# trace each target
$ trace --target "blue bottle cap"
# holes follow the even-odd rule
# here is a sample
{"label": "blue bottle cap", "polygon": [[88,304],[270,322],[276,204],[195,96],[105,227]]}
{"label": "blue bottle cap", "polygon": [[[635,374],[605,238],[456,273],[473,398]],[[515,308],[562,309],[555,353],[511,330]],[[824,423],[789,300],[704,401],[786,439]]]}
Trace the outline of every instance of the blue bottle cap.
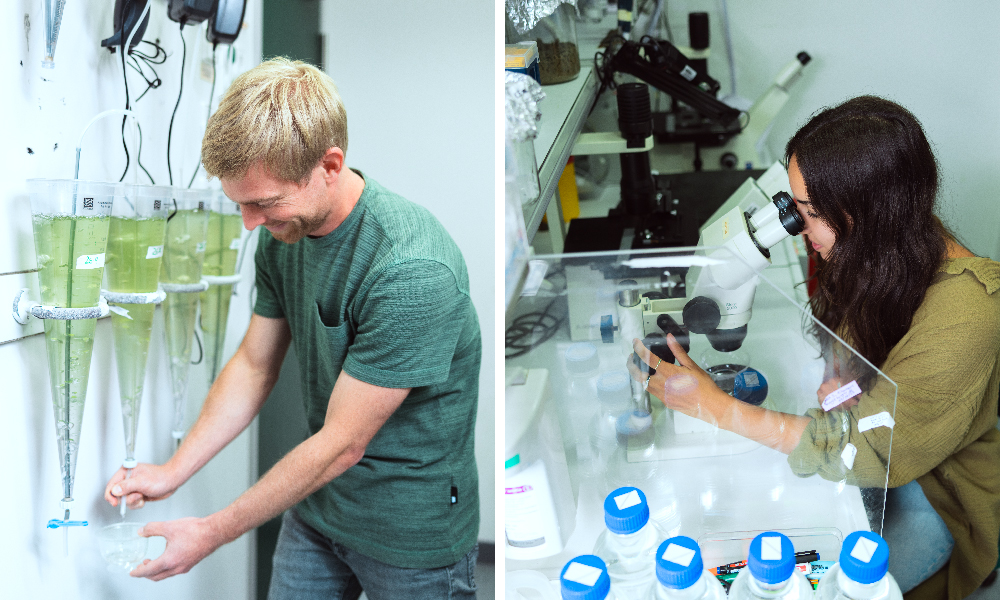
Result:
{"label": "blue bottle cap", "polygon": [[704,568],[699,546],[694,539],[684,536],[678,536],[668,539],[660,544],[656,552],[656,576],[660,583],[665,587],[672,589],[686,589],[698,581]]}
{"label": "blue bottle cap", "polygon": [[642,491],[634,487],[622,487],[615,490],[608,495],[604,503],[605,521],[607,528],[615,534],[629,534],[637,532],[648,522],[650,513],[646,498]]}
{"label": "blue bottle cap", "polygon": [[620,415],[616,421],[616,435],[621,438],[625,438],[642,433],[650,429],[653,425],[652,415],[646,411],[634,410]]}
{"label": "blue bottle cap", "polygon": [[762,583],[771,584],[781,583],[789,579],[793,574],[795,567],[794,547],[790,539],[786,536],[777,532],[765,532],[755,537],[750,544],[748,566],[753,577]]}
{"label": "blue bottle cap", "polygon": [[608,371],[601,374],[597,380],[598,399],[603,402],[618,402],[629,398],[630,390],[630,377],[626,371],[622,370],[616,371]]}
{"label": "blue bottle cap", "polygon": [[610,590],[610,580],[606,566],[602,559],[594,555],[583,555],[570,560],[563,569],[560,576],[561,597],[565,600],[604,600]]}
{"label": "blue bottle cap", "polygon": [[880,535],[866,531],[858,531],[848,535],[842,546],[839,561],[843,572],[849,579],[862,584],[868,584],[876,582],[883,578],[887,572],[888,567],[889,549],[887,542]]}
{"label": "blue bottle cap", "polygon": [[755,406],[761,405],[767,397],[768,389],[768,385],[764,376],[758,371],[752,368],[748,368],[735,375],[733,396],[742,401]]}
{"label": "blue bottle cap", "polygon": [[572,372],[577,373],[584,373],[589,371],[598,367],[599,363],[596,346],[588,342],[579,342],[570,345],[565,352],[566,367]]}

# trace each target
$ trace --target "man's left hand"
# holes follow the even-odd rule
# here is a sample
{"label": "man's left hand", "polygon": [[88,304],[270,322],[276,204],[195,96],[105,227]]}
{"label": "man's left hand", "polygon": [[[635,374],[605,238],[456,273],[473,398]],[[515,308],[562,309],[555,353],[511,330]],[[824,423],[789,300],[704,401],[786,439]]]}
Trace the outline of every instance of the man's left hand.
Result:
{"label": "man's left hand", "polygon": [[166,548],[162,555],[154,560],[147,559],[129,574],[133,577],[143,577],[157,581],[176,575],[186,573],[203,559],[225,543],[220,534],[203,518],[193,518],[189,517],[165,522],[149,522],[138,532],[142,537],[161,536],[166,538]]}

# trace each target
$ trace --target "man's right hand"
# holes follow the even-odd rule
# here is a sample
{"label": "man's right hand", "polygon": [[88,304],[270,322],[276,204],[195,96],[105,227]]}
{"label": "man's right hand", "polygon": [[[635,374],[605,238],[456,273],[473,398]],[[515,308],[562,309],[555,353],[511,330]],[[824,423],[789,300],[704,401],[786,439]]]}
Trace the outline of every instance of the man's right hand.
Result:
{"label": "man's right hand", "polygon": [[122,496],[126,496],[127,506],[131,509],[142,508],[146,501],[155,501],[167,498],[179,487],[179,483],[174,483],[173,473],[165,466],[144,463],[140,463],[132,469],[131,475],[126,478],[127,472],[123,466],[112,476],[107,485],[104,496],[111,506],[118,507]]}

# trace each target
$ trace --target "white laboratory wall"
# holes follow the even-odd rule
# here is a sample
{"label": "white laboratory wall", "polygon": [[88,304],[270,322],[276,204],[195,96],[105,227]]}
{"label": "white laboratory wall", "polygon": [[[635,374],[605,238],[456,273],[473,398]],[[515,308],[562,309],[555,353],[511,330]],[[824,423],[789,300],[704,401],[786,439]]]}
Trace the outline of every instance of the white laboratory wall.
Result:
{"label": "white laboratory wall", "polygon": [[[0,597],[83,599],[141,597],[149,599],[204,598],[250,598],[254,589],[253,538],[247,535],[219,550],[187,574],[157,583],[107,571],[99,554],[96,530],[121,518],[102,498],[105,484],[125,456],[110,319],[98,323],[75,482],[73,519],[86,519],[90,526],[56,531],[44,527],[49,519],[63,517],[58,505],[62,495],[44,343],[38,334],[0,344],[3,432],[0,436],[0,477],[5,493],[0,496]],[[76,141],[88,119],[103,110],[124,107],[125,97],[120,56],[100,47],[100,40],[112,34],[112,0],[74,0],[66,3],[53,71],[40,68],[45,42],[43,0],[11,0],[0,7],[0,77],[6,91],[0,97],[3,119],[0,141],[0,290],[9,293],[16,278],[32,278],[35,261],[26,187],[27,178],[73,178]],[[151,17],[145,40],[159,40],[170,56],[157,70],[163,85],[135,102],[146,83],[129,69],[129,91],[143,128],[142,162],[159,185],[168,183],[166,152],[168,125],[177,98],[181,67],[181,41],[178,24],[168,21],[165,0],[151,0]],[[256,440],[247,431],[171,498],[129,513],[128,520],[147,522],[210,514],[229,503],[256,479]],[[186,27],[187,56],[183,95],[174,125],[172,159],[175,183],[188,182],[196,165],[210,99],[210,80],[202,79],[202,62],[212,56],[202,25]],[[172,454],[174,443],[170,435],[172,403],[161,314],[157,311],[135,455],[141,462],[163,462]],[[98,122],[84,138],[81,179],[118,181],[125,165],[118,118]],[[243,32],[230,53],[225,45],[219,48],[215,101],[237,74],[260,62],[260,0],[250,0]],[[234,353],[249,320],[252,260],[246,260],[230,316],[225,354]],[[203,367],[191,368],[190,412],[195,412],[207,388]],[[162,552],[164,538],[153,538],[151,553]],[[0,317],[7,320],[0,331],[10,331],[9,313]],[[0,304],[8,307],[12,298],[3,297]],[[134,167],[136,148],[130,147]]]}
{"label": "white laboratory wall", "polygon": [[[922,123],[939,159],[942,177],[941,212],[946,222],[975,253],[1000,259],[1000,238],[995,227],[1000,217],[1000,177],[996,176],[1000,155],[1000,4],[987,0],[945,3],[928,0],[895,0],[880,2],[849,0],[831,2],[778,0],[726,1],[730,18],[738,95],[752,100],[763,93],[781,67],[805,49],[813,58],[792,90],[792,96],[774,123],[768,145],[774,155],[780,157],[788,139],[815,111],[861,94],[875,94],[897,101],[912,111]],[[677,42],[687,45],[687,12],[708,11],[712,22],[710,73],[721,82],[723,94],[732,91],[721,24],[722,0],[669,1],[668,17]]]}
{"label": "white laboratory wall", "polygon": [[347,109],[350,137],[347,163],[371,175],[386,187],[429,209],[445,226],[462,251],[469,269],[471,293],[482,326],[483,350],[476,438],[482,516],[479,540],[494,541],[494,431],[496,402],[494,385],[495,337],[494,326],[495,284],[494,276],[495,70],[496,57],[494,3],[490,1],[437,0],[418,2],[324,0],[321,6],[321,32],[325,37],[325,68],[337,84]]}

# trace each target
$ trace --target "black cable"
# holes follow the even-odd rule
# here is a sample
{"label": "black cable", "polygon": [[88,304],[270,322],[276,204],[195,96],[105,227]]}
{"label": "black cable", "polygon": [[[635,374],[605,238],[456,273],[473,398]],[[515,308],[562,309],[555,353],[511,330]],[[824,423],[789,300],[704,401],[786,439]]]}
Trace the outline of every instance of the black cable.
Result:
{"label": "black cable", "polygon": [[[212,52],[212,82],[209,96],[208,109],[206,117],[206,131],[207,129],[207,124],[210,119],[212,112],[212,102],[214,95],[214,91],[216,83],[216,52],[217,44],[213,43]],[[188,189],[190,189],[201,167],[201,156],[199,152],[199,157],[197,165],[187,186]]]}
{"label": "black cable", "polygon": [[142,134],[141,126],[137,122],[137,126],[139,134],[139,146],[137,152],[137,165],[139,166],[149,179],[151,185],[155,185],[155,181],[148,171],[141,162]]}
{"label": "black cable", "polygon": [[[198,365],[203,361],[204,357],[204,351],[200,337],[198,334],[197,328],[195,328],[194,332],[194,339],[197,341],[199,350],[199,357],[197,361],[190,361],[190,365]],[[200,316],[199,318],[199,328],[200,326]]]}
{"label": "black cable", "polygon": [[155,53],[151,56],[141,51],[136,48],[129,54],[138,56],[154,64],[164,64],[167,58],[167,54],[164,48],[158,44],[159,40],[158,38],[154,43],[147,40],[140,40],[140,43],[144,43],[153,46]]}
{"label": "black cable", "polygon": [[[560,291],[545,307],[542,311],[535,311],[523,314],[515,318],[505,332],[505,359],[515,358],[523,355],[545,342],[555,335],[567,317],[559,317],[549,314],[550,310],[563,295]],[[546,279],[556,276],[565,275],[565,269],[557,267],[549,273]]]}
{"label": "black cable", "polygon": [[[128,52],[125,32],[126,26],[124,15],[126,2],[122,2],[119,17],[119,21],[121,24],[121,32],[120,36],[121,44],[120,49],[126,100],[125,109],[130,111],[130,103],[127,79],[126,60],[126,55]],[[121,128],[121,134],[123,146],[126,157],[126,165],[119,181],[123,181],[130,165],[130,156],[125,138],[125,125],[127,121],[127,116],[123,116]]]}
{"label": "black cable", "polygon": [[167,222],[168,222],[177,214],[178,210],[178,206],[176,200],[177,199],[172,198],[171,200],[173,204],[173,212],[170,213],[167,218]]}
{"label": "black cable", "polygon": [[149,90],[158,88],[163,83],[159,77],[157,72],[150,62],[143,58],[142,63],[153,72],[153,79],[149,79],[146,75],[145,70],[135,56],[130,56],[130,61],[129,66],[135,71],[146,81],[147,85],[146,89],[136,98],[137,104]]}
{"label": "black cable", "polygon": [[559,296],[555,296],[541,312],[536,311],[517,316],[505,333],[505,360],[521,356],[550,339],[558,330],[565,318],[547,314]]}
{"label": "black cable", "polygon": [[167,164],[169,180],[171,187],[173,184],[173,180],[171,167],[170,152],[172,134],[172,130],[177,111],[181,100],[183,89],[183,80],[186,57],[186,41],[183,35],[183,28],[186,23],[182,20],[179,31],[182,44],[182,61],[180,73],[180,82],[178,96],[171,118],[168,129],[167,154]]}

